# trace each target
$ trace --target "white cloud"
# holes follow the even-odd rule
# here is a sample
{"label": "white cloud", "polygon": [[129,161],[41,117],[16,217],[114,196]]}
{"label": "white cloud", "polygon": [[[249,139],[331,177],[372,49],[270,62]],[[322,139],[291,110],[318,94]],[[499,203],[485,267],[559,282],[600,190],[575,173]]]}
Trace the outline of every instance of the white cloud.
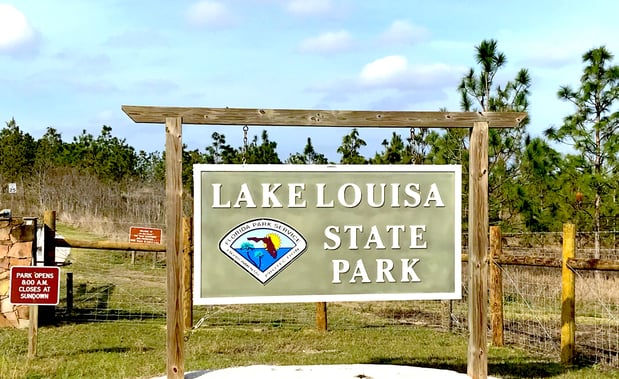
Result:
{"label": "white cloud", "polygon": [[349,50],[353,47],[354,43],[352,36],[346,30],[340,30],[342,31],[324,33],[316,37],[308,38],[301,42],[298,50],[305,53],[329,53],[340,52]]}
{"label": "white cloud", "polygon": [[376,84],[387,83],[407,73],[408,61],[402,56],[386,56],[388,57],[381,58],[369,63],[364,66],[360,74],[360,78],[362,83],[370,85]]}
{"label": "white cloud", "polygon": [[595,37],[589,39],[589,32],[580,30],[576,33],[565,31],[548,31],[544,33],[545,39],[539,38],[540,32],[536,31],[535,33],[527,32],[518,33],[510,30],[501,30],[498,36],[499,47],[506,55],[509,63],[521,67],[556,70],[563,67],[572,65],[580,61],[580,57],[586,47],[591,42],[595,40]]}
{"label": "white cloud", "polygon": [[427,39],[430,34],[426,28],[413,24],[405,20],[396,20],[391,24],[387,30],[380,35],[379,40],[380,42],[388,44],[413,44]]}
{"label": "white cloud", "polygon": [[235,24],[236,21],[234,15],[230,11],[223,3],[214,1],[204,0],[193,4],[188,10],[187,15],[188,20],[193,26],[217,28],[226,27]]}
{"label": "white cloud", "polygon": [[301,16],[307,16],[322,15],[330,13],[334,7],[331,0],[290,0],[286,6],[287,11],[293,14]]}
{"label": "white cloud", "polygon": [[464,69],[440,63],[411,65],[405,57],[396,55],[378,59],[369,63],[364,66],[359,75],[359,82],[362,87],[369,88],[389,88],[403,90],[409,90],[434,87],[439,88],[443,88],[446,86],[456,86],[458,77],[462,75]]}
{"label": "white cloud", "polygon": [[307,89],[311,92],[323,93],[323,100],[332,103],[344,103],[353,97],[359,102],[365,102],[370,109],[377,109],[392,110],[421,108],[430,109],[453,106],[449,98],[449,94],[455,92],[460,79],[467,69],[462,66],[455,66],[442,63],[416,64],[411,64],[406,57],[399,55],[392,55],[383,57],[370,62],[363,66],[354,77],[343,77],[333,81],[317,83]]}
{"label": "white cloud", "polygon": [[37,42],[37,33],[32,27],[25,16],[20,10],[9,4],[0,4],[0,53],[4,52],[13,55],[21,55],[33,52],[36,48]]}

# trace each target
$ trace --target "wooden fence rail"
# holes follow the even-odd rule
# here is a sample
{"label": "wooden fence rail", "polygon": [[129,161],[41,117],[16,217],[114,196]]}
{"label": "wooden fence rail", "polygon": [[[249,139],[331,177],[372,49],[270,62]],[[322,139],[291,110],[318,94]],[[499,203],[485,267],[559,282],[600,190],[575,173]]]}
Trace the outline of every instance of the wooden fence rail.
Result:
{"label": "wooden fence rail", "polygon": [[165,245],[159,244],[135,243],[119,241],[92,241],[73,239],[69,239],[61,237],[55,237],[55,247],[82,248],[88,249],[111,250],[129,251],[152,252],[165,252],[166,250]]}

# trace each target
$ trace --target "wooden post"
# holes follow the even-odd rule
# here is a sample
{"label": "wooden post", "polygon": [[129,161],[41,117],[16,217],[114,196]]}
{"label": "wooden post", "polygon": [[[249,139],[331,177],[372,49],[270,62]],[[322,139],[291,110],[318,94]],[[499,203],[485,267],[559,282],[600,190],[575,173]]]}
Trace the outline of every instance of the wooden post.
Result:
{"label": "wooden post", "polygon": [[69,271],[66,275],[66,309],[67,315],[71,316],[73,305],[73,273]]}
{"label": "wooden post", "polygon": [[192,308],[193,304],[192,300],[193,290],[192,282],[193,280],[192,276],[193,270],[193,245],[192,222],[192,217],[183,217],[183,274],[184,272],[183,281],[183,296],[184,322],[185,328],[191,329],[193,325],[193,310]]}
{"label": "wooden post", "polygon": [[328,329],[327,308],[327,303],[325,302],[317,302],[316,305],[316,326],[318,331],[325,331],[325,333]]}
{"label": "wooden post", "polygon": [[490,226],[490,233],[490,294],[491,320],[492,340],[493,346],[504,346],[504,332],[503,297],[503,288],[502,271],[500,266],[495,261],[502,253],[502,237],[500,227],[496,226]]}
{"label": "wooden post", "polygon": [[55,266],[55,242],[56,220],[56,211],[50,210],[46,210],[44,213],[44,253],[44,260],[43,264],[46,266]]}
{"label": "wooden post", "polygon": [[442,328],[446,329],[450,332],[451,332],[453,327],[452,316],[453,311],[452,304],[452,300],[443,300],[440,302],[442,306],[441,309],[442,309],[441,316],[441,322]]}
{"label": "wooden post", "polygon": [[561,320],[562,324],[561,331],[561,362],[564,364],[572,364],[575,356],[575,274],[567,265],[568,259],[575,257],[575,224],[563,224],[563,230],[562,270],[562,305]]}
{"label": "wooden post", "polygon": [[38,312],[39,308],[38,305],[31,305],[29,311],[29,326],[28,349],[28,358],[31,359],[35,358],[37,354],[38,327]]}
{"label": "wooden post", "polygon": [[447,300],[446,308],[446,312],[445,312],[448,319],[447,322],[448,331],[453,333],[454,325],[454,321],[452,316],[453,314],[453,300]]}
{"label": "wooden post", "polygon": [[166,339],[167,353],[167,379],[179,379],[184,378],[184,343],[183,336],[184,332],[183,323],[183,301],[182,270],[183,258],[182,254],[183,242],[181,237],[182,205],[182,121],[181,117],[168,117],[165,124],[166,136],[166,157],[165,161],[166,173],[166,258],[167,280],[167,335]]}
{"label": "wooden post", "polygon": [[[44,237],[43,250],[43,262],[36,262],[35,265],[56,266],[55,257],[55,253],[56,243],[55,239],[56,233],[56,211],[52,210],[44,210],[43,227],[43,233]],[[42,305],[38,307],[38,312],[37,322],[41,325],[52,325],[55,321],[55,314],[56,306],[50,305]]]}
{"label": "wooden post", "polygon": [[471,377],[478,379],[487,379],[488,358],[487,353],[487,311],[488,261],[487,257],[488,237],[488,122],[475,122],[470,135],[469,170],[469,220],[468,224],[469,232],[469,310],[468,314],[469,334],[467,365],[467,374]]}
{"label": "wooden post", "polygon": [[[29,322],[28,345],[28,359],[34,359],[37,355],[39,312],[39,305],[31,305],[29,308]],[[45,212],[43,229],[44,235],[44,248],[43,246],[44,261],[50,247],[49,241],[45,237],[47,227],[48,227],[47,223],[50,222],[55,230],[55,213],[50,220],[48,212]],[[36,255],[37,243],[36,236],[37,228],[35,219],[34,228],[34,233],[35,237],[33,243],[31,264],[35,266],[38,264]],[[53,249],[53,244],[51,244],[51,245]]]}

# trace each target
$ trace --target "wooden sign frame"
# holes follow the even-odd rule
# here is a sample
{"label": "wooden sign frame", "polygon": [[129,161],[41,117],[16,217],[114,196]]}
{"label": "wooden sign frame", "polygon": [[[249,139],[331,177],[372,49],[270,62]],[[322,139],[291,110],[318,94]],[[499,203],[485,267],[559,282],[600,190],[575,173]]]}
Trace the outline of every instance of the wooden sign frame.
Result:
{"label": "wooden sign frame", "polygon": [[184,378],[184,328],[182,306],[183,302],[182,193],[182,124],[211,125],[252,125],[297,127],[308,126],[316,127],[381,128],[470,128],[469,179],[469,333],[467,369],[469,377],[487,378],[487,300],[488,262],[486,258],[488,246],[488,128],[516,128],[528,115],[524,112],[460,112],[362,111],[276,109],[132,106],[123,105],[122,110],[136,123],[165,124],[166,142],[166,218],[167,236],[166,240],[167,286],[167,378]]}

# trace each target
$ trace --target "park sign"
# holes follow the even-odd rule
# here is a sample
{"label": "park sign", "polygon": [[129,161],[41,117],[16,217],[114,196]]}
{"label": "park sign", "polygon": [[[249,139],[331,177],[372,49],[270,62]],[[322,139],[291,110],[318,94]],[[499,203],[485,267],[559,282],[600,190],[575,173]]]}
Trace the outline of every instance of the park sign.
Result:
{"label": "park sign", "polygon": [[221,304],[345,301],[453,299],[461,298],[461,167],[457,165],[194,165],[194,239],[195,265],[194,304]]}
{"label": "park sign", "polygon": [[130,226],[130,243],[135,243],[160,244],[162,235],[162,229],[158,228],[157,228]]}
{"label": "park sign", "polygon": [[10,270],[10,291],[9,302],[15,305],[57,305],[59,301],[60,271],[59,267],[35,266],[12,266]]}

